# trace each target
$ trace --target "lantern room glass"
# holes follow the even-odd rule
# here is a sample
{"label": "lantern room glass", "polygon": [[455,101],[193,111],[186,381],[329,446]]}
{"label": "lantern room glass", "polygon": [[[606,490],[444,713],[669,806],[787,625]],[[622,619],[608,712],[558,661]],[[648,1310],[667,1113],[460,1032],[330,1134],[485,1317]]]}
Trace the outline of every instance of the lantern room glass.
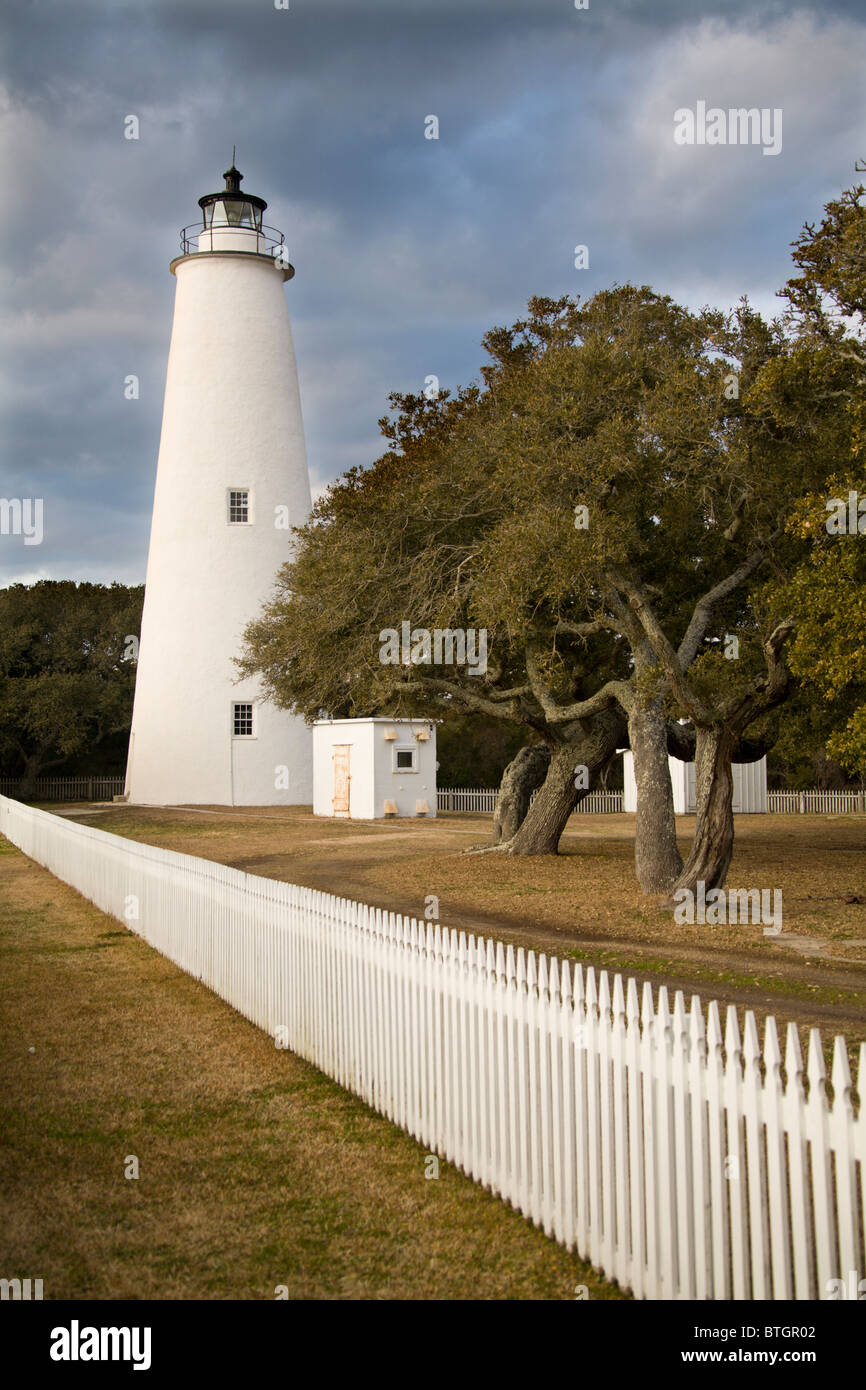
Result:
{"label": "lantern room glass", "polygon": [[248,202],[236,199],[227,199],[208,204],[204,208],[204,227],[218,226],[246,227],[261,230],[262,222],[262,210]]}

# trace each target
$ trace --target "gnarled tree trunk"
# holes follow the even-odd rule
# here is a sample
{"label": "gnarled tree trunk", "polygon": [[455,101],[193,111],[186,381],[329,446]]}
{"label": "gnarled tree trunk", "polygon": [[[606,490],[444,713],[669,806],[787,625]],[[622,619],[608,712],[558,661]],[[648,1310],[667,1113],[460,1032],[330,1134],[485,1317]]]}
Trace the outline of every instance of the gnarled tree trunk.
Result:
{"label": "gnarled tree trunk", "polygon": [[43,745],[27,757],[19,779],[18,797],[25,801],[36,799],[36,785],[41,773],[48,767],[53,766],[64,760],[56,759],[49,763],[45,763],[47,745]]}
{"label": "gnarled tree trunk", "polygon": [[734,837],[732,759],[738,743],[738,733],[717,725],[696,730],[696,826],[692,850],[674,886],[676,890],[685,889],[695,892],[698,881],[703,881],[706,890],[723,887],[732,857]]}
{"label": "gnarled tree trunk", "polygon": [[744,731],[754,720],[776,708],[786,699],[791,689],[792,677],[781,653],[794,630],[793,620],[780,622],[763,645],[768,674],[755,680],[750,688],[730,701],[715,720],[696,721],[696,827],[693,848],[674,888],[695,891],[698,882],[703,881],[706,890],[724,887],[732,856],[734,838],[732,761],[738,750],[744,750],[749,741],[743,739]]}
{"label": "gnarled tree trunk", "polygon": [[633,757],[637,796],[635,834],[635,871],[642,890],[646,893],[668,892],[684,866],[677,846],[673,796],[668,759],[668,731],[661,698],[644,700],[636,696],[629,713],[628,730]]}
{"label": "gnarled tree trunk", "polygon": [[528,812],[532,795],[544,782],[550,763],[550,749],[542,744],[523,747],[505,770],[502,776],[497,807],[494,815],[492,844],[496,845],[511,838],[518,830]]}
{"label": "gnarled tree trunk", "polygon": [[[508,839],[491,846],[472,847],[467,853],[491,851],[523,855],[557,854],[560,839],[572,811],[596,784],[601,770],[605,767],[625,738],[625,720],[617,708],[602,711],[573,731],[572,736],[553,750],[546,778],[516,832]],[[588,788],[576,788],[576,770],[579,766],[587,769]]]}
{"label": "gnarled tree trunk", "polygon": [[587,764],[584,742],[561,745],[552,753],[546,778],[520,826],[504,847],[508,853],[524,855],[556,854],[561,836],[573,809],[588,791],[575,788],[575,766]]}

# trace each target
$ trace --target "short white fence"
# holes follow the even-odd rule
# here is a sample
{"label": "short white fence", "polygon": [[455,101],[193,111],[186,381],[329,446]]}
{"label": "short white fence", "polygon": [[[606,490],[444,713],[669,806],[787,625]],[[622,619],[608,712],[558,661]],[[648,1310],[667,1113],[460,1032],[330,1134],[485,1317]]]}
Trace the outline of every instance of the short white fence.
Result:
{"label": "short white fence", "polygon": [[[768,790],[768,811],[772,813],[835,814],[866,812],[866,792],[853,790],[827,790],[814,788],[804,791]],[[498,800],[500,790],[485,788],[440,788],[437,793],[437,806],[439,811],[463,811],[481,813],[494,813]],[[594,813],[613,814],[623,812],[623,792],[619,790],[599,790],[591,792],[575,809],[575,813]]]}
{"label": "short white fence", "polygon": [[[778,813],[802,813],[841,814],[853,812],[866,812],[866,795],[863,791],[810,789],[803,791],[768,791],[768,811]],[[109,800],[124,792],[124,776],[94,776],[40,778],[35,782],[33,800],[48,802]],[[446,788],[437,789],[437,806],[439,811],[460,811],[493,814],[500,796],[497,788]],[[588,813],[615,814],[623,811],[623,791],[598,789],[589,793],[575,809],[575,814]],[[19,797],[22,785],[20,779],[0,776],[0,795]]]}
{"label": "short white fence", "polygon": [[866,793],[854,790],[829,790],[813,788],[801,791],[779,790],[768,790],[768,811],[776,813],[791,814],[842,814],[866,811]]}
{"label": "short white fence", "polygon": [[[437,810],[442,811],[462,811],[491,814],[495,811],[499,796],[499,790],[487,788],[440,788],[437,792]],[[598,789],[589,793],[575,809],[575,813],[614,813],[622,811],[623,791]],[[537,792],[533,792],[531,800],[535,799]]]}
{"label": "short white fence", "polygon": [[[17,846],[229,1002],[247,1018],[488,1188],[636,1295],[656,1299],[810,1299],[828,1296],[830,1280],[865,1270],[863,1216],[866,1201],[866,1106],[855,1113],[845,1042],[836,1038],[830,1101],[820,1035],[813,1029],[804,1070],[796,1028],[789,1023],[783,1060],[774,1019],[767,1019],[763,1050],[750,1012],[741,1038],[735,1009],[729,1007],[724,1033],[715,1001],[705,1015],[695,995],[688,1010],[679,992],[671,1011],[666,990],[638,992],[636,983],[434,925],[123,838],[0,797],[0,830]],[[866,1084],[866,1043],[859,1059],[860,1097]]]}

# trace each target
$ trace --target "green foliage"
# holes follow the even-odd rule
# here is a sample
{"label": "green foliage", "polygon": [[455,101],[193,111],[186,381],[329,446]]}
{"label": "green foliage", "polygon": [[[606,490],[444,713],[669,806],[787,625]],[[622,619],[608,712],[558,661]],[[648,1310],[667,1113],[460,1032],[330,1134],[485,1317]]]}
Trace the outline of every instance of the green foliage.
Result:
{"label": "green foliage", "polygon": [[[798,632],[791,654],[791,667],[817,698],[835,710],[839,726],[827,736],[826,751],[851,773],[866,773],[866,534],[828,535],[825,528],[827,514],[825,498],[809,498],[797,511],[791,525],[812,538],[810,553],[780,590],[779,598],[797,616]],[[866,471],[859,477],[853,473],[831,484],[830,496],[846,499],[851,489],[866,497]]]}
{"label": "green foliage", "polygon": [[42,580],[32,586],[14,585],[0,592],[0,766],[7,775],[34,777],[112,740],[118,758],[123,758],[131,717],[135,672],[134,661],[123,660],[127,638],[139,633],[144,588]]}
{"label": "green foliage", "polygon": [[[393,415],[380,423],[389,448],[368,470],[355,469],[331,487],[299,534],[296,559],[280,573],[275,599],[247,631],[242,671],[261,674],[271,699],[308,717],[431,712],[448,719],[468,711],[523,727],[525,734],[556,743],[604,704],[668,676],[656,638],[676,650],[695,620],[697,600],[712,591],[685,666],[700,657],[694,674],[703,709],[719,715],[765,679],[764,643],[776,619],[766,593],[768,564],[789,575],[808,552],[808,540],[789,528],[792,501],[824,486],[834,459],[850,448],[850,427],[826,393],[840,383],[836,361],[789,338],[781,322],[768,324],[744,302],[730,316],[707,310],[695,314],[647,288],[625,285],[602,292],[588,301],[532,299],[525,319],[486,334],[482,384],[433,401],[412,395],[391,397]],[[488,632],[489,670],[483,678],[452,667],[382,665],[379,634],[406,621],[414,628],[483,628]],[[723,661],[716,653],[726,631],[741,637],[740,662]],[[801,407],[803,380],[810,382],[808,414]],[[576,524],[585,505],[590,525]]]}
{"label": "green foliage", "polygon": [[842,318],[863,320],[866,316],[866,211],[863,204],[864,186],[858,185],[842,192],[839,198],[825,205],[824,216],[818,227],[808,222],[794,244],[793,259],[802,273],[788,281],[786,297],[805,331],[811,328],[819,336],[826,337],[832,332],[838,344],[846,343],[850,335]]}
{"label": "green foliage", "polygon": [[823,489],[803,494],[791,510],[787,531],[805,545],[805,552],[791,572],[779,577],[770,595],[771,606],[792,612],[798,628],[790,655],[791,665],[813,700],[827,711],[836,726],[827,733],[826,752],[852,774],[866,774],[866,534],[827,534],[829,499],[847,500],[851,491],[866,499],[866,219],[863,186],[857,186],[826,206],[824,218],[817,228],[808,224],[795,245],[794,259],[802,273],[788,283],[785,292],[798,333],[797,350],[774,379],[766,381],[766,396],[773,419],[797,422],[818,451],[832,461]]}
{"label": "green foliage", "polygon": [[[768,756],[768,777],[772,786],[781,786],[793,789],[805,789],[816,786],[823,788],[843,788],[850,785],[851,779],[837,760],[828,754],[827,746],[845,716],[846,706],[853,712],[853,703],[823,700],[809,682],[802,681],[792,700],[781,709],[776,718],[776,738],[771,752]],[[860,783],[866,781],[861,774]]]}
{"label": "green foliage", "polygon": [[438,785],[450,787],[499,787],[504,769],[527,741],[526,732],[520,725],[476,715],[447,714],[437,730]]}

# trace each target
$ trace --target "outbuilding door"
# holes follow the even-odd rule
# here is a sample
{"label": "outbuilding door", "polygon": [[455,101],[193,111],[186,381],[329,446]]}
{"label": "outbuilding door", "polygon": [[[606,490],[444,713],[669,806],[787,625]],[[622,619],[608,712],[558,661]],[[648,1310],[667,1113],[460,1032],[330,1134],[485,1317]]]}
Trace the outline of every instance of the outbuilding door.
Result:
{"label": "outbuilding door", "polygon": [[336,745],[333,750],[334,772],[334,785],[333,812],[335,816],[349,816],[350,796],[350,745]]}

